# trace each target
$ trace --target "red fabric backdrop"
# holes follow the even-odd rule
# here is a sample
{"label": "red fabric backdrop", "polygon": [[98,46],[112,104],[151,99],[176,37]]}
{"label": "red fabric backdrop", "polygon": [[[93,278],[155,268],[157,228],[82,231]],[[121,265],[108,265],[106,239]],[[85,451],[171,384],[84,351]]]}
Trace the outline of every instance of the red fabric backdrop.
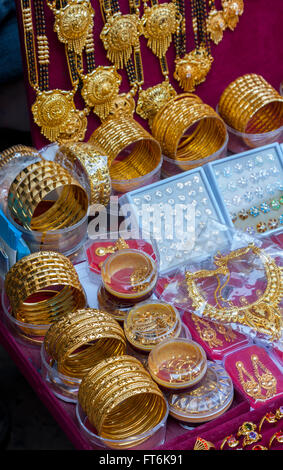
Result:
{"label": "red fabric backdrop", "polygon": [[[214,59],[213,65],[205,82],[197,87],[196,93],[207,103],[215,107],[224,88],[233,80],[239,76],[248,73],[259,73],[278,90],[283,77],[283,0],[244,0],[244,12],[234,32],[228,30],[224,32],[224,37],[221,43],[217,45],[212,44],[212,52]],[[57,34],[53,31],[54,17],[45,0],[44,1],[47,30],[50,52],[50,65],[49,69],[50,81],[50,88],[71,89],[71,85],[65,55],[64,45],[58,41]],[[145,87],[154,85],[161,81],[162,77],[157,59],[147,47],[144,38],[141,39],[145,82]],[[94,35],[95,39],[96,65],[109,65],[102,42],[99,37],[103,24],[98,0],[91,0],[95,13]],[[24,68],[28,104],[30,108],[35,98],[34,90],[28,85],[20,6],[22,1],[15,0],[17,7]],[[185,0],[187,24],[187,51],[194,48],[189,0]],[[35,147],[40,148],[49,142],[41,135],[40,130],[34,123],[30,114],[31,132]],[[174,61],[174,47],[172,43],[166,57],[170,68],[171,82],[176,90],[181,91],[173,77]],[[100,122],[98,118],[91,114],[88,120],[88,127],[85,139],[86,141]],[[120,0],[121,12],[129,13],[128,0]],[[122,73],[123,79],[121,91],[127,91],[129,87],[126,75]],[[77,96],[77,107],[81,109],[84,107],[82,100]],[[147,123],[138,117],[137,118],[147,129]],[[220,8],[220,0],[215,0],[216,6]],[[31,0],[32,5],[38,0]]]}

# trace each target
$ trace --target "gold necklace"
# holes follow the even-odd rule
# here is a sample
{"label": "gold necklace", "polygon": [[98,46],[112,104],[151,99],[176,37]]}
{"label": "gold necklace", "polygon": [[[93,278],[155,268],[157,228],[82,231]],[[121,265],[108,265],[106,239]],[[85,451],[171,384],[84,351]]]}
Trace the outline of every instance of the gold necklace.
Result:
{"label": "gold necklace", "polygon": [[71,91],[67,91],[58,89],[49,90],[49,52],[48,41],[45,31],[45,18],[43,0],[38,0],[34,3],[36,32],[38,49],[38,64],[37,62],[32,9],[30,0],[21,0],[21,10],[24,34],[25,48],[27,60],[28,77],[30,85],[36,92],[36,98],[31,108],[34,121],[40,128],[42,133],[48,140],[63,143],[70,140],[83,140],[87,125],[87,120],[84,111],[77,110],[74,103],[74,96],[78,87],[75,85]]}
{"label": "gold necklace", "polygon": [[[96,67],[95,63],[94,40],[93,36],[94,16],[94,11],[91,6],[89,0],[59,0],[48,3],[55,15],[55,19],[54,30],[57,32],[59,40],[66,45],[66,53],[70,74],[73,84],[80,80],[81,84],[80,91],[87,107],[92,109],[95,114],[102,120],[108,116],[113,101],[118,95],[121,82],[121,77],[114,66],[100,66]],[[85,51],[86,73],[84,73],[84,62],[82,56],[83,50]]]}
{"label": "gold necklace", "polygon": [[179,11],[182,17],[182,27],[176,36],[175,41],[176,56],[174,77],[184,91],[194,91],[196,86],[205,81],[213,61],[210,45],[210,40],[217,44],[222,40],[225,29],[228,28],[234,30],[244,9],[244,5],[243,0],[222,0],[222,10],[217,10],[215,4],[214,0],[209,0],[208,3],[210,9],[207,14],[206,0],[191,0],[191,10],[194,35],[195,49],[186,53],[185,0],[175,0]]}
{"label": "gold necklace", "polygon": [[64,4],[57,8],[58,0],[52,0],[54,1],[47,0],[48,5],[53,12],[55,16],[54,31],[57,33],[59,41],[63,42],[69,48],[78,54],[80,54],[85,46],[89,30],[92,25],[92,21],[94,16],[94,11],[89,0],[70,0],[62,2]]}
{"label": "gold necklace", "polygon": [[118,0],[100,0],[101,4],[101,9],[105,16],[105,24],[101,32],[100,37],[104,45],[107,54],[107,58],[115,65],[117,69],[121,69],[125,66],[127,66],[132,55],[138,53],[140,48],[139,39],[141,32],[141,22],[138,15],[135,11],[125,15],[121,13]]}
{"label": "gold necklace", "polygon": [[169,72],[166,57],[167,51],[171,43],[172,39],[180,25],[181,17],[178,13],[175,2],[159,4],[157,0],[151,0],[151,7],[148,7],[147,0],[143,0],[144,6],[144,13],[141,20],[143,29],[142,33],[147,40],[147,44],[155,56],[159,59],[161,71],[164,78],[162,82],[154,86],[148,88],[144,90],[140,86],[136,111],[143,119],[147,120],[151,128],[153,119],[159,109],[174,97],[177,93],[169,81]]}
{"label": "gold necklace", "polygon": [[[257,247],[251,242],[247,247],[232,251],[228,255],[222,256],[219,252],[214,258],[214,264],[219,267],[215,270],[204,270],[193,272],[186,271],[186,281],[188,294],[192,300],[193,306],[196,310],[201,310],[203,316],[213,320],[225,322],[242,324],[255,329],[258,332],[270,336],[272,340],[280,338],[282,326],[281,315],[279,305],[283,296],[282,268],[277,265],[274,259],[267,255],[264,250]],[[265,291],[258,299],[250,304],[239,306],[231,306],[219,308],[219,304],[215,307],[210,304],[204,299],[199,290],[195,281],[197,279],[208,277],[218,276],[219,274],[226,275],[230,274],[227,263],[231,260],[244,255],[251,251],[261,259],[264,265],[267,284]],[[215,299],[217,304],[216,292],[215,290]]]}

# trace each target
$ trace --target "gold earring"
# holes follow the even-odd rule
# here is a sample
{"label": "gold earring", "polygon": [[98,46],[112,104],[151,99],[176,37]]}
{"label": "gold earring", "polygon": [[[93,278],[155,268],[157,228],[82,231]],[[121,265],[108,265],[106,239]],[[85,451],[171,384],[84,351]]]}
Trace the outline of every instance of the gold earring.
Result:
{"label": "gold earring", "polygon": [[[277,381],[276,379],[270,371],[263,363],[259,361],[258,356],[252,354],[251,358],[255,375],[259,382],[262,388],[266,390],[267,391],[266,396],[266,398],[270,398],[276,395],[276,389]],[[259,371],[259,367],[263,372],[264,373],[260,375]]]}

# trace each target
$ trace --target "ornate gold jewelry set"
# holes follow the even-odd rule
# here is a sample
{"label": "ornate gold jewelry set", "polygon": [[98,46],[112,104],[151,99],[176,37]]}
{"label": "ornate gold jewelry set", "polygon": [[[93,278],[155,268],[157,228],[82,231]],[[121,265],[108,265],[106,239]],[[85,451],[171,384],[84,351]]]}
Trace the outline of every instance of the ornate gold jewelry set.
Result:
{"label": "ornate gold jewelry set", "polygon": [[[195,272],[186,272],[187,291],[189,296],[196,311],[201,311],[204,318],[214,320],[225,323],[234,323],[247,326],[253,329],[257,332],[266,335],[272,340],[279,339],[282,331],[282,323],[281,314],[279,306],[283,296],[282,283],[282,268],[276,264],[275,260],[264,251],[253,244],[251,244],[246,247],[232,251],[226,255],[219,253],[214,257],[214,262],[217,267],[215,270],[203,270]],[[263,263],[267,285],[265,291],[256,300],[251,303],[240,306],[235,305],[222,297],[221,293],[224,287],[228,284],[230,277],[230,272],[228,266],[229,261],[246,255],[250,252],[261,259]],[[196,281],[211,277],[216,277],[218,281],[218,286],[214,292],[215,305],[211,305],[201,294]],[[220,286],[219,275],[228,277],[222,287]]]}
{"label": "ornate gold jewelry set", "polygon": [[[176,97],[177,93],[170,82],[166,54],[170,45],[174,41],[176,52],[176,64],[175,77],[184,91],[193,91],[198,84],[204,81],[212,63],[210,41],[217,43],[221,40],[219,29],[223,32],[227,28],[234,29],[243,10],[243,0],[222,0],[222,10],[217,11],[212,0],[207,13],[205,0],[192,0],[191,4],[195,49],[186,54],[186,20],[184,0],[160,3],[156,0],[140,1],[129,0],[129,13],[123,14],[120,9],[119,0],[100,0],[100,7],[104,21],[100,37],[106,52],[106,57],[113,65],[96,66],[93,33],[95,26],[95,11],[89,0],[51,0],[43,1],[21,0],[22,16],[29,82],[37,93],[32,108],[33,119],[48,140],[62,144],[84,140],[87,124],[87,117],[91,109],[103,122],[92,135],[91,143],[101,145],[103,140],[115,140],[120,144],[104,150],[110,161],[111,178],[115,180],[133,179],[150,173],[159,165],[162,151],[171,158],[181,160],[200,160],[213,153],[223,146],[226,136],[226,129],[220,117],[209,106],[202,103],[197,97],[188,99],[187,95]],[[60,43],[64,46],[72,89],[68,91],[49,87],[49,72],[50,58],[48,40],[45,29],[46,5],[54,13],[54,29]],[[143,90],[144,76],[140,44],[141,36],[146,39],[148,48],[159,61],[164,80],[158,84]],[[140,142],[125,162],[112,163],[120,153],[127,154],[123,130],[123,126],[130,137],[131,143],[136,142],[135,132],[140,134]],[[118,94],[122,78],[118,72],[119,69],[125,69],[131,87],[127,94]],[[150,124],[153,136],[139,126],[133,117],[134,110]],[[75,95],[79,90],[86,107],[80,111],[75,104]],[[184,140],[181,136],[197,122],[197,130]],[[114,135],[109,136],[108,127],[115,127]],[[208,147],[203,145],[203,135],[207,135]],[[195,109],[191,110],[191,99],[195,99]],[[174,130],[170,132],[168,127],[173,121]],[[138,92],[137,107],[133,98]],[[149,158],[153,151],[154,158]],[[106,136],[102,140],[100,134]]]}

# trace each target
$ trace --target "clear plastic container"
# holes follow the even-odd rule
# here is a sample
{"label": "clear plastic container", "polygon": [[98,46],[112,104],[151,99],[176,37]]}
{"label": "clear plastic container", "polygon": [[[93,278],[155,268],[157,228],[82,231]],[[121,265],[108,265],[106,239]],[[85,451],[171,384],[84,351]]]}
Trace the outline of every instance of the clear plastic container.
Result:
{"label": "clear plastic container", "polygon": [[231,152],[235,153],[239,153],[250,149],[260,147],[276,142],[283,142],[283,126],[275,130],[268,132],[264,133],[256,134],[243,133],[234,129],[230,127],[226,124],[227,129],[229,137],[228,144],[228,148]]}
{"label": "clear plastic container", "polygon": [[[135,348],[131,343],[127,342],[127,354],[135,357],[136,358],[142,363],[146,370],[148,370],[148,356],[150,352],[151,351],[144,351],[140,349]],[[181,329],[178,338],[191,339],[191,334],[189,328],[183,323],[181,323]]]}
{"label": "clear plastic container", "polygon": [[129,343],[136,349],[144,351],[149,351],[157,344],[167,338],[178,338],[180,335],[182,327],[182,322],[179,313],[176,308],[167,303],[157,300],[148,300],[148,301],[137,304],[128,312],[124,322],[124,329],[125,335]]}
{"label": "clear plastic container", "polygon": [[55,251],[67,256],[71,255],[82,247],[87,238],[88,218],[88,213],[75,225],[62,229],[44,232],[34,231],[28,230],[15,222],[7,208],[7,216],[11,222],[22,234],[24,240],[32,253],[40,251]]}
{"label": "clear plastic container", "polygon": [[[18,320],[12,316],[11,311],[10,303],[4,289],[2,289],[1,298],[5,321],[8,328],[11,332],[20,342],[24,344],[28,343],[32,345],[40,347],[44,339],[44,337],[50,325],[51,324],[38,325],[28,324],[24,322]],[[53,291],[49,291],[51,296],[52,293],[53,295]]]}
{"label": "clear plastic container", "polygon": [[176,160],[163,156],[163,163],[161,171],[162,177],[165,178],[173,176],[182,172],[190,170],[194,168],[199,167],[209,162],[226,157],[227,153],[228,137],[228,133],[227,133],[225,142],[221,148],[216,152],[200,160],[193,161],[193,160],[186,161]]}
{"label": "clear plastic container", "polygon": [[44,344],[42,344],[40,353],[41,355],[41,374],[45,382],[52,391],[55,396],[60,399],[66,402],[75,403],[77,402],[77,397],[79,386],[81,382],[81,379],[66,376],[58,371],[57,366],[57,362],[48,355],[45,349]]}
{"label": "clear plastic container", "polygon": [[169,407],[169,414],[177,420],[188,423],[202,423],[210,421],[222,415],[231,405],[233,401],[234,393],[233,383],[231,378],[222,365],[208,361],[207,370],[205,375],[201,381],[195,386],[180,392],[171,392],[166,394]]}
{"label": "clear plastic container", "polygon": [[136,189],[141,187],[146,186],[160,180],[161,174],[161,169],[163,161],[163,157],[161,157],[160,161],[156,167],[149,173],[143,176],[137,178],[127,179],[121,180],[111,179],[111,183],[113,191],[113,194],[118,196],[125,193]]}
{"label": "clear plastic container", "polygon": [[192,340],[178,338],[176,339],[168,339],[163,341],[152,349],[148,358],[148,369],[153,379],[161,386],[168,389],[183,389],[194,385],[200,381],[206,373],[207,367],[207,360],[205,352],[201,346]]}
{"label": "clear plastic container", "polygon": [[144,252],[134,249],[123,249],[112,254],[106,259],[101,269],[101,274],[103,285],[106,291],[115,299],[129,305],[134,304],[147,298],[152,294],[158,279],[158,268],[157,264],[151,256]]}
{"label": "clear plastic container", "polygon": [[106,439],[101,437],[96,434],[96,431],[89,422],[87,417],[81,407],[79,403],[76,404],[76,414],[81,432],[84,438],[92,445],[94,449],[117,449],[121,450],[125,449],[138,450],[151,450],[164,444],[166,436],[166,424],[169,411],[168,404],[167,407],[167,411],[164,417],[157,426],[151,429],[151,431],[127,438],[128,439],[118,440]]}

